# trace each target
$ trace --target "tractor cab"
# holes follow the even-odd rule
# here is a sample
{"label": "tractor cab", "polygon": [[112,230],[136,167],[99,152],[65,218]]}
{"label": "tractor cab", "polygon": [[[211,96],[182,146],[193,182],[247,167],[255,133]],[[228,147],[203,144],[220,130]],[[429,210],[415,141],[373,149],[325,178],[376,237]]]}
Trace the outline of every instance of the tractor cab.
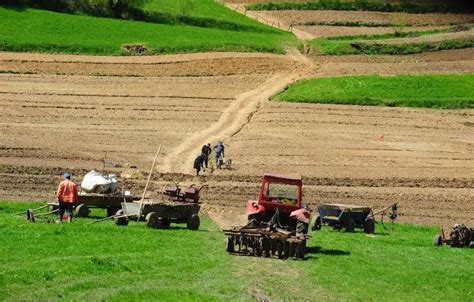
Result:
{"label": "tractor cab", "polygon": [[258,221],[267,222],[272,219],[278,210],[279,218],[284,224],[288,224],[291,217],[308,223],[310,212],[305,209],[302,209],[302,176],[292,176],[269,173],[265,173],[262,179],[261,186],[257,201],[251,200],[247,202],[247,213],[249,216],[249,221],[252,219],[257,219]]}
{"label": "tractor cab", "polygon": [[260,192],[258,198],[258,204],[263,206],[269,210],[276,210],[276,208],[285,213],[289,214],[293,211],[301,208],[302,180],[301,176],[288,176],[266,173],[263,177]]}

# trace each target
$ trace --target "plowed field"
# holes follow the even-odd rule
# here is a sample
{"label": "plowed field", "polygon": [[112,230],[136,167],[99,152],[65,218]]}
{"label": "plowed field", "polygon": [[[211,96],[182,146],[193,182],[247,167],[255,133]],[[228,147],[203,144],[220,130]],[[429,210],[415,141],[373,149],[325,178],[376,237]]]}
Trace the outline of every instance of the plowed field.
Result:
{"label": "plowed field", "polygon": [[[118,58],[114,57],[62,56],[0,53],[1,70],[9,72],[0,75],[0,200],[51,200],[62,171],[72,171],[77,182],[90,169],[102,169],[105,156],[108,171],[124,175],[121,181],[136,193],[141,193],[156,148],[160,143],[163,148],[150,191],[154,197],[165,183],[175,181],[183,183],[207,183],[209,187],[203,198],[208,213],[222,225],[237,223],[243,216],[245,202],[256,196],[261,174],[265,171],[303,174],[305,184],[304,200],[314,207],[320,201],[332,201],[370,205],[379,208],[393,202],[400,203],[400,221],[433,224],[474,223],[474,152],[474,110],[435,110],[300,104],[269,102],[268,98],[289,83],[303,77],[349,74],[385,74],[474,71],[472,49],[402,57],[343,57],[307,58],[293,51],[285,56],[238,54],[213,54]],[[227,157],[234,161],[234,169],[214,172],[198,177],[192,175],[192,162],[203,143],[214,142],[220,138],[225,139]],[[95,72],[109,75],[97,76]],[[15,74],[33,72],[37,74]]]}

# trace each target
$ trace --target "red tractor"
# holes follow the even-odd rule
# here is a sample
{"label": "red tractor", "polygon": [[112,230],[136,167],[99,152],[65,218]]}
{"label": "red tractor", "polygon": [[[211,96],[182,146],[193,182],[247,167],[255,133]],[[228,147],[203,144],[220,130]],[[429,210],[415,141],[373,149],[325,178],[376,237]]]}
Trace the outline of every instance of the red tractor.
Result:
{"label": "red tractor", "polygon": [[308,228],[311,211],[302,205],[302,180],[301,176],[290,176],[266,173],[263,176],[258,200],[251,200],[247,202],[246,209],[248,217],[248,224],[242,227],[235,227],[229,230],[224,231],[227,236],[227,251],[230,253],[237,253],[268,257],[272,255],[276,255],[280,258],[286,258],[291,257],[304,258],[305,253]]}

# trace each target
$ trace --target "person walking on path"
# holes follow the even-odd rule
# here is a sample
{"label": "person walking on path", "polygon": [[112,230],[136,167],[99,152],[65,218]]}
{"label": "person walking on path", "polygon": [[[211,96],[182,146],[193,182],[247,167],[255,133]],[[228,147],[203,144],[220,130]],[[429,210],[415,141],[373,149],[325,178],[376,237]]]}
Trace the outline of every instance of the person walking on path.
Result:
{"label": "person walking on path", "polygon": [[211,145],[209,142],[208,144],[203,146],[201,152],[204,156],[204,165],[206,169],[208,168],[209,156],[211,153],[212,152]]}
{"label": "person walking on path", "polygon": [[78,200],[78,193],[76,184],[70,180],[72,174],[68,173],[63,173],[64,180],[60,182],[56,195],[57,199],[59,203],[59,221],[62,222],[64,218],[64,214],[67,213],[67,219],[69,222],[72,220],[73,212],[73,206]]}
{"label": "person walking on path", "polygon": [[219,169],[221,168],[222,158],[223,160],[224,154],[224,145],[222,140],[220,140],[214,148],[216,163],[216,168]]}
{"label": "person walking on path", "polygon": [[205,171],[204,168],[203,163],[204,165],[204,154],[199,154],[201,155],[197,156],[194,162],[194,169],[196,169],[196,175],[199,176],[199,171],[200,173],[201,169],[204,171]]}

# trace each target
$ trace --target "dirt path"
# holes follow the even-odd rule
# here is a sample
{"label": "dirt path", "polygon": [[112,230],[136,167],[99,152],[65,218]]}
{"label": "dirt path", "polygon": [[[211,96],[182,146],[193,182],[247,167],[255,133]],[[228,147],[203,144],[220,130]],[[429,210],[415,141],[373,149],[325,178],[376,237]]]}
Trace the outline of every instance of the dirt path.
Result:
{"label": "dirt path", "polygon": [[259,109],[263,103],[269,99],[269,97],[281,90],[290,83],[302,78],[306,75],[308,75],[310,70],[314,69],[314,62],[295,49],[289,49],[286,56],[291,60],[306,66],[306,68],[287,74],[282,74],[274,75],[264,83],[255,89],[240,94],[222,113],[219,120],[206,129],[198,132],[185,140],[179,145],[161,161],[161,171],[167,173],[171,172],[188,173],[193,173],[193,162],[195,158],[199,153],[203,144],[220,140],[229,141],[230,138],[237,134],[250,122],[252,117]]}

